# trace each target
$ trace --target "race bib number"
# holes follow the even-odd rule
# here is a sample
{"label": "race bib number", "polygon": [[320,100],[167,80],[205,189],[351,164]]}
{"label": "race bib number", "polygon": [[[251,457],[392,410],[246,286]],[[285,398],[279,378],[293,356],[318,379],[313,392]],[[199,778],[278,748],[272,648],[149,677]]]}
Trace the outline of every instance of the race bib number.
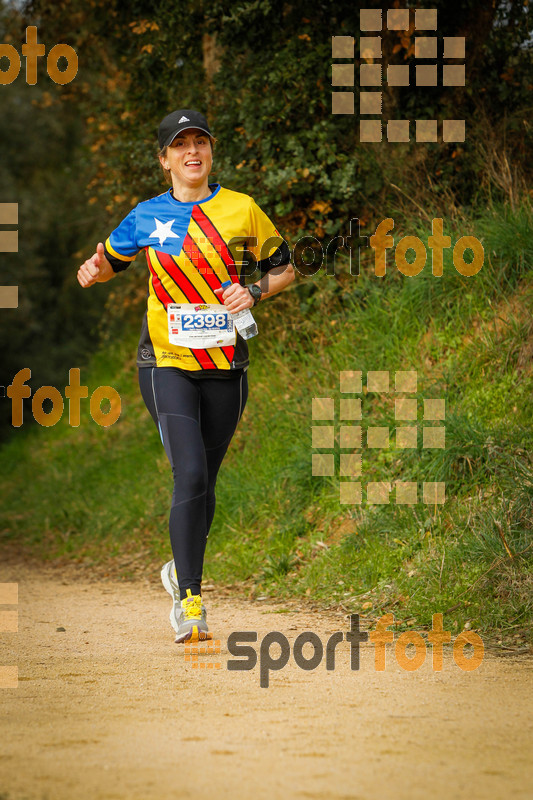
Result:
{"label": "race bib number", "polygon": [[169,343],[192,349],[203,349],[236,345],[236,332],[233,319],[227,309],[221,304],[172,304],[167,306]]}

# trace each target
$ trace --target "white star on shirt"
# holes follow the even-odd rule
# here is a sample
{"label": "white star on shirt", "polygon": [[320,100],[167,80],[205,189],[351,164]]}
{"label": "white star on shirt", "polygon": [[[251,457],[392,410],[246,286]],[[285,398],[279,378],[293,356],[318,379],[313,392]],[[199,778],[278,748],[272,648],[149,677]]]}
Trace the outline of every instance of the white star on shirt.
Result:
{"label": "white star on shirt", "polygon": [[150,234],[150,238],[158,237],[159,241],[159,245],[162,246],[167,238],[181,238],[171,230],[172,225],[175,221],[175,219],[170,220],[163,224],[161,221],[154,217],[154,221],[156,225],[156,229]]}

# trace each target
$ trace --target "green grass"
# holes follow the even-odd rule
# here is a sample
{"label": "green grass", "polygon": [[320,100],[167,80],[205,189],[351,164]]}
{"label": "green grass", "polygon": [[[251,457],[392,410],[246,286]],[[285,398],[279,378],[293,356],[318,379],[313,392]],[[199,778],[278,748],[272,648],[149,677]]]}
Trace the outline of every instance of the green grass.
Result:
{"label": "green grass", "polygon": [[[513,214],[502,209],[471,221],[468,231],[445,220],[444,228],[453,241],[470,231],[483,240],[487,260],[479,275],[466,279],[453,268],[450,249],[446,252],[444,277],[433,278],[429,266],[416,278],[403,278],[390,262],[386,278],[375,278],[370,260],[364,261],[361,277],[349,276],[347,263],[338,258],[339,275],[299,279],[289,290],[256,310],[261,335],[251,342],[250,398],[217,481],[217,509],[206,552],[205,579],[220,583],[245,584],[248,590],[284,600],[302,596],[324,606],[340,606],[374,619],[386,611],[393,611],[400,627],[431,625],[432,614],[444,611],[446,624],[456,633],[469,621],[472,627],[505,643],[516,644],[529,637],[532,607],[533,453],[533,395],[532,254],[527,232],[532,213],[524,206]],[[102,347],[81,380],[92,391],[101,384],[115,387],[122,397],[122,414],[115,426],[100,428],[85,411],[79,428],[70,428],[66,415],[54,428],[27,427],[14,432],[0,459],[3,494],[2,537],[46,558],[64,557],[103,565],[112,557],[122,563],[125,577],[136,567],[168,557],[168,514],[171,491],[171,473],[156,430],[140,398],[134,363],[138,325],[119,342]],[[311,476],[311,398],[330,396],[339,399],[339,370],[418,371],[418,425],[422,427],[423,398],[446,398],[446,448],[423,450],[401,450],[395,447],[363,450],[363,488],[367,481],[445,481],[447,499],[445,505],[400,506],[393,501],[386,505],[340,505],[339,478]],[[368,424],[395,428],[393,385],[389,394],[363,394],[363,438]],[[427,242],[428,231],[412,224],[404,228]],[[339,452],[334,453],[338,477]]]}

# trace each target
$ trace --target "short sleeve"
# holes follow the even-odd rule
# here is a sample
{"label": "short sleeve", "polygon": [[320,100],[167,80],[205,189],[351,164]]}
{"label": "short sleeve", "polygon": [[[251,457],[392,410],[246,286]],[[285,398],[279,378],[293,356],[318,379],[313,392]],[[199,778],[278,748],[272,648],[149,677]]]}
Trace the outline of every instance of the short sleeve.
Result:
{"label": "short sleeve", "polygon": [[115,230],[111,234],[105,242],[105,249],[106,255],[114,271],[118,272],[126,269],[135,258],[141,248],[137,245],[136,224],[136,209],[133,209],[123,220]]}
{"label": "short sleeve", "polygon": [[257,262],[261,262],[267,259],[276,251],[280,248],[284,241],[273,223],[252,199],[250,208],[248,250],[253,255]]}

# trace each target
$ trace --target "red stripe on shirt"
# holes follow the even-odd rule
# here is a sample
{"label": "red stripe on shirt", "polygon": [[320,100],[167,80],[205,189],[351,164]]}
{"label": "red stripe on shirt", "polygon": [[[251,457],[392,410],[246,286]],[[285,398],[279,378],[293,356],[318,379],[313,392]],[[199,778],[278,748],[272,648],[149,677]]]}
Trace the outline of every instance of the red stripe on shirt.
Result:
{"label": "red stripe on shirt", "polygon": [[197,269],[199,274],[202,275],[209,287],[214,291],[215,288],[220,288],[221,284],[220,278],[216,274],[211,266],[199,248],[198,244],[192,238],[188,232],[183,242],[183,251],[192,263]]}
{"label": "red stripe on shirt", "polygon": [[205,303],[205,300],[185,274],[178,266],[172,256],[163,252],[157,251],[158,260],[161,266],[167,273],[184,295],[188,302],[192,303],[196,302]]}
{"label": "red stripe on shirt", "polygon": [[163,305],[166,310],[168,304],[175,302],[168,292],[164,288],[159,277],[154,269],[152,265],[147,251],[146,250],[147,263],[152,276],[152,285],[156,296]]}
{"label": "red stripe on shirt", "polygon": [[[193,303],[198,302],[203,303],[207,302],[201,296],[198,291],[178,266],[171,256],[160,251],[155,251],[159,262],[161,266],[182,292],[188,302]],[[201,366],[207,369],[218,369],[217,365],[213,360],[206,349],[194,348],[190,348],[191,353],[195,356]]]}
{"label": "red stripe on shirt", "polygon": [[[220,256],[226,267],[233,283],[240,283],[233,258],[224,240],[211,221],[199,206],[195,204],[191,216]],[[233,360],[235,348],[235,346],[228,346],[230,347],[221,348],[229,361]]]}
{"label": "red stripe on shirt", "polygon": [[[151,263],[148,253],[148,250],[146,250],[147,263],[152,276],[152,284],[154,292],[166,311],[168,303],[176,302],[174,300],[163,287],[160,279]],[[191,354],[193,355],[200,366],[202,366],[202,362],[197,357],[194,351],[190,350]],[[148,330],[150,337],[151,339],[150,331]]]}
{"label": "red stripe on shirt", "polygon": [[[191,261],[193,265],[197,267],[199,272],[204,278],[206,282],[213,291],[221,286],[221,282],[209,263],[201,252],[198,246],[188,233],[184,240],[183,251]],[[230,364],[233,359],[235,350],[235,345],[220,347],[220,349]],[[217,296],[220,303],[224,305],[219,296]]]}
{"label": "red stripe on shirt", "polygon": [[192,217],[210,242],[215,248],[217,252],[223,261],[232,279],[232,282],[239,282],[239,280],[233,258],[224,240],[209,218],[199,206],[195,205],[192,212]]}

